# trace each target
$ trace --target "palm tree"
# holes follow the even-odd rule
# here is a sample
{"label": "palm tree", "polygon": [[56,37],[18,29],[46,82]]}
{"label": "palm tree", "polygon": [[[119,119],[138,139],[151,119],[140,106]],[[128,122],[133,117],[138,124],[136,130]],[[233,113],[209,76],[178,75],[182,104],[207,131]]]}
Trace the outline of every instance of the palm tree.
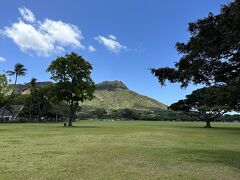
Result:
{"label": "palm tree", "polygon": [[29,108],[29,118],[31,121],[31,115],[32,107],[34,92],[35,92],[37,79],[36,78],[32,78],[30,82],[30,87],[31,85],[30,89],[31,93]]}
{"label": "palm tree", "polygon": [[12,96],[16,88],[16,84],[17,84],[18,77],[23,76],[27,75],[26,74],[27,69],[25,68],[23,64],[19,63],[17,63],[17,65],[16,63],[13,71],[7,71],[6,73],[10,76],[15,76],[14,87],[12,92],[11,95]]}
{"label": "palm tree", "polygon": [[15,76],[14,85],[13,89],[10,96],[9,97],[8,101],[7,102],[3,108],[2,114],[1,116],[1,120],[6,110],[8,104],[14,94],[14,90],[15,91],[18,78],[18,77],[23,76],[27,75],[26,74],[27,69],[25,68],[23,64],[19,63],[17,63],[17,65],[16,63],[13,71],[7,71],[6,73],[10,76]]}

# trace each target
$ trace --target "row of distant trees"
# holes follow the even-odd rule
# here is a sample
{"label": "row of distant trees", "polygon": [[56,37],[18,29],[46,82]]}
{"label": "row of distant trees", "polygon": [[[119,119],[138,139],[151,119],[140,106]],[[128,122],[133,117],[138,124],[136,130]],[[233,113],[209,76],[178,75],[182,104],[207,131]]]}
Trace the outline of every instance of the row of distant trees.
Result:
{"label": "row of distant trees", "polygon": [[[136,109],[127,109],[129,108],[123,109],[107,110],[103,108],[89,109],[85,109],[84,107],[78,116],[82,119],[86,119],[107,120],[107,119],[114,120],[134,120],[155,121],[205,121],[205,119],[199,119],[198,117],[194,116],[189,116],[188,114],[178,111],[169,110],[155,109],[144,110]],[[217,117],[214,121],[221,122],[240,122],[240,115],[235,115],[225,114],[227,115]]]}
{"label": "row of distant trees", "polygon": [[[1,115],[1,119],[2,118],[6,109],[18,101],[22,102],[25,106],[25,116],[26,114],[26,108],[27,106],[29,120],[37,115],[38,120],[40,123],[45,114],[57,114],[66,112],[65,108],[67,105],[69,114],[68,117],[68,126],[72,126],[72,122],[76,113],[79,108],[79,103],[84,101],[93,99],[93,93],[95,89],[95,85],[91,77],[92,67],[90,63],[80,56],[75,53],[65,55],[64,57],[59,57],[51,63],[47,70],[53,76],[50,78],[56,82],[54,85],[50,85],[42,87],[39,87],[36,85],[37,79],[33,78],[29,84],[30,86],[30,94],[25,96],[18,93],[16,90],[17,81],[20,76],[25,76],[27,70],[23,65],[19,63],[15,65],[14,70],[8,71],[0,76],[0,104],[3,110]],[[14,84],[9,85],[7,76],[14,76]],[[9,90],[11,92],[9,95]]]}

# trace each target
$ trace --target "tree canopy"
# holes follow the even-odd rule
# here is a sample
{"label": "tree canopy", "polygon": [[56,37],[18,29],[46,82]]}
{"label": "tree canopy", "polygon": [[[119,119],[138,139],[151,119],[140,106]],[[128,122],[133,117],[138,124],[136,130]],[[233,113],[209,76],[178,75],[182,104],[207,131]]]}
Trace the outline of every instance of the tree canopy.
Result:
{"label": "tree canopy", "polygon": [[210,85],[223,84],[239,84],[240,80],[240,54],[239,50],[240,46],[240,0],[236,0],[233,2],[222,6],[220,14],[216,15],[209,13],[208,17],[200,19],[195,22],[189,23],[188,31],[191,33],[191,37],[187,43],[178,42],[176,45],[178,52],[182,54],[181,59],[176,63],[174,68],[158,68],[152,69],[152,73],[157,77],[162,85],[164,85],[167,79],[172,83],[180,82],[182,87],[187,87],[189,83]]}
{"label": "tree canopy", "polygon": [[16,85],[18,77],[21,76],[25,76],[26,74],[27,69],[25,68],[23,64],[19,63],[16,63],[18,64],[15,64],[14,69],[12,70],[7,71],[7,74],[11,76],[15,76],[15,80],[14,84]]}
{"label": "tree canopy", "polygon": [[69,122],[68,126],[72,126],[72,121],[75,113],[78,107],[80,102],[93,99],[93,93],[95,89],[95,85],[91,77],[92,65],[87,61],[81,56],[80,56],[75,53],[70,53],[72,54],[67,54],[63,57],[59,57],[51,63],[47,71],[52,74],[52,79],[57,82],[56,85],[56,94],[59,99],[65,101],[69,104],[69,111],[70,109],[69,118]]}
{"label": "tree canopy", "polygon": [[179,61],[175,63],[175,67],[156,68],[151,70],[153,74],[157,77],[161,85],[165,85],[167,80],[171,83],[180,83],[182,87],[186,87],[191,83],[196,84],[200,84],[208,86],[218,86],[222,88],[227,88],[228,96],[231,100],[225,99],[228,106],[233,108],[231,110],[239,110],[240,102],[240,50],[240,0],[236,0],[226,5],[223,5],[219,14],[215,16],[213,13],[209,13],[208,17],[189,23],[188,31],[190,32],[191,36],[187,43],[178,42],[176,45],[177,50],[182,56]]}
{"label": "tree canopy", "polygon": [[182,100],[180,100],[176,103],[174,103],[168,108],[177,111],[181,111],[186,113],[189,115],[198,117],[200,121],[206,121],[206,127],[211,127],[210,122],[217,118],[218,118],[227,112],[233,109],[235,107],[231,107],[231,104],[235,105],[232,101],[232,98],[228,92],[228,86],[221,87],[213,86],[211,87],[206,87],[193,91],[192,94],[186,96],[186,99]]}

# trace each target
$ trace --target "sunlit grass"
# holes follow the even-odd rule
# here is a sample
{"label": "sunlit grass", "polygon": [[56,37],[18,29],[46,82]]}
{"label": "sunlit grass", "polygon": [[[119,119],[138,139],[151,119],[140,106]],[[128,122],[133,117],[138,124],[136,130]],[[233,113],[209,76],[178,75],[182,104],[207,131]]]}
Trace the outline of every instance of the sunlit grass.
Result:
{"label": "sunlit grass", "polygon": [[188,123],[129,121],[124,122],[114,121],[81,121],[73,124],[76,126],[72,128],[65,128],[62,124],[0,124],[0,179],[105,179],[215,179],[240,179],[240,123],[212,123],[215,128],[209,129],[202,128],[205,123]]}

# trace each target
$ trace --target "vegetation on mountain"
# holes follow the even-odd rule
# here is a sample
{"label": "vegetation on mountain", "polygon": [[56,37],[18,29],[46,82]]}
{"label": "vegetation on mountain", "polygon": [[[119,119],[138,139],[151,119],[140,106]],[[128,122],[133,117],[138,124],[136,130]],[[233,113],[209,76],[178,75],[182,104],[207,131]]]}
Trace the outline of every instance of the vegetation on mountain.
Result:
{"label": "vegetation on mountain", "polygon": [[[137,109],[141,110],[162,109],[167,109],[166,105],[158,101],[153,99],[146,96],[141,95],[133,91],[128,89],[126,85],[123,82],[115,80],[117,81],[106,81],[96,84],[96,89],[94,92],[94,99],[90,101],[87,100],[81,104],[83,110],[84,109],[93,109],[104,108],[105,110],[122,109]],[[30,84],[28,83],[24,85],[19,84],[17,85],[18,93],[23,95],[25,94],[26,95],[30,94]],[[45,86],[52,85],[54,84],[51,82],[36,82],[36,86],[40,88]]]}
{"label": "vegetation on mountain", "polygon": [[94,94],[95,98],[91,101],[87,101],[83,103],[83,107],[88,108],[103,108],[107,110],[116,109],[141,109],[139,110],[155,109],[159,108],[160,109],[167,109],[167,106],[153,99],[146,96],[141,95],[133,91],[129,90],[125,84],[123,82],[119,81],[104,81],[104,82],[97,84],[96,87],[97,88]]}

